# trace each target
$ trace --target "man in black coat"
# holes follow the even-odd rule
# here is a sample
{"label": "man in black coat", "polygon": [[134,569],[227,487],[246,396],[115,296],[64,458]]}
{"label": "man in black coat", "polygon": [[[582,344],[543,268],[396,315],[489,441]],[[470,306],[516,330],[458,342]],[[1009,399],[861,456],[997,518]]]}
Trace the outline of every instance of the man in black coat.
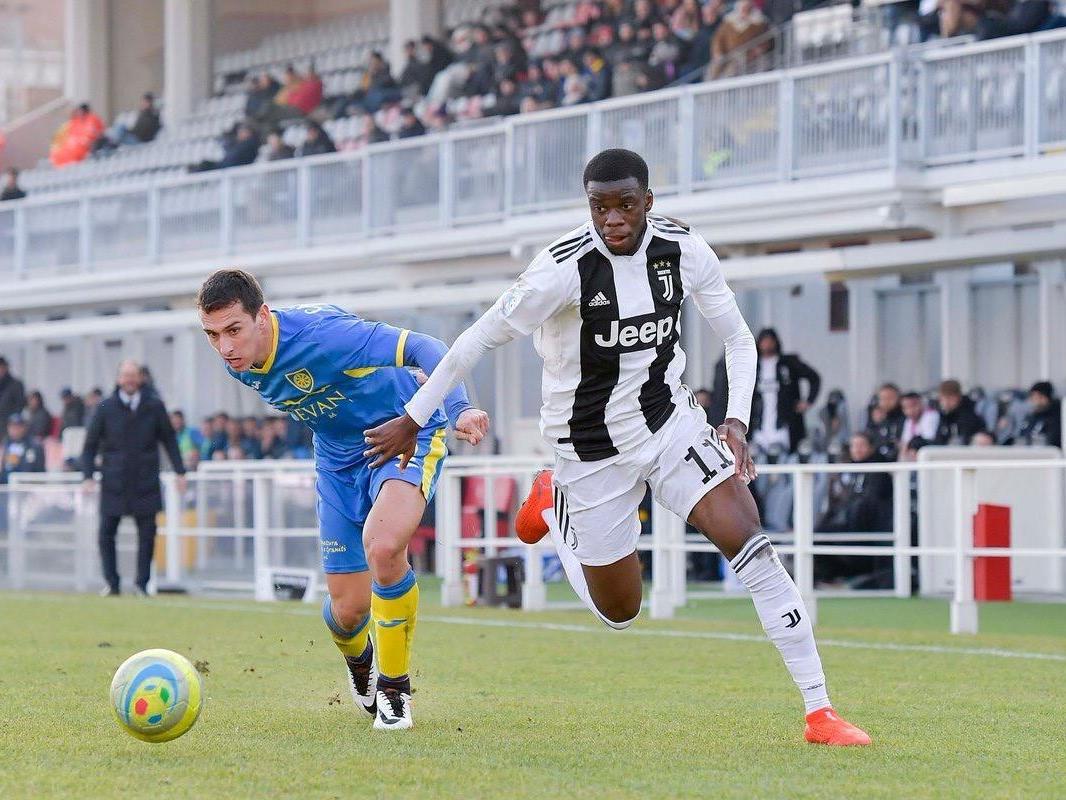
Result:
{"label": "man in black coat", "polygon": [[1061,447],[1061,401],[1054,396],[1052,384],[1046,381],[1039,381],[1031,387],[1028,400],[1031,411],[1026,417],[1015,443],[1029,445]]}
{"label": "man in black coat", "polygon": [[[783,354],[780,340],[774,328],[766,328],[759,332],[756,341],[759,356],[757,384],[753,396],[748,438],[764,450],[769,451],[776,446],[791,453],[806,436],[804,413],[815,403],[820,389],[820,374],[794,354]],[[724,357],[717,364],[713,392],[713,403],[709,418],[712,424],[720,424],[724,418],[725,406],[728,396],[728,378]],[[806,382],[806,391],[801,393],[800,381]]]}
{"label": "man in black coat", "polygon": [[938,403],[940,414],[940,419],[934,444],[941,445],[968,445],[975,434],[986,429],[985,421],[976,412],[972,401],[963,395],[960,382],[952,378],[941,382],[938,389]]}
{"label": "man in black coat", "polygon": [[101,476],[99,545],[104,577],[108,584],[102,593],[106,595],[119,595],[115,539],[120,519],[128,514],[134,517],[138,532],[137,576],[135,582],[135,593],[144,596],[149,578],[156,531],[155,515],[163,506],[159,475],[160,469],[159,448],[162,444],[178,477],[179,491],[185,492],[184,467],[173,428],[164,404],[155,392],[143,387],[140,366],[128,360],[120,364],[116,391],[101,402],[88,428],[82,459],[86,489],[93,488],[97,452],[101,454]]}
{"label": "man in black coat", "polygon": [[26,404],[26,397],[23,383],[10,373],[8,362],[4,357],[0,355],[0,420],[6,421],[11,415],[22,411]]}

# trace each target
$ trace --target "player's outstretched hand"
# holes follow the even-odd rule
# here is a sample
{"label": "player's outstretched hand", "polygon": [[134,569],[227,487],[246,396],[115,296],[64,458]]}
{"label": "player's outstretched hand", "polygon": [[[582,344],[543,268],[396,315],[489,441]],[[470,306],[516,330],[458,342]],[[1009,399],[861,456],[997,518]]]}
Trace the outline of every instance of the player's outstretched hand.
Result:
{"label": "player's outstretched hand", "polygon": [[734,418],[728,418],[717,429],[720,438],[728,445],[734,456],[736,464],[736,474],[745,484],[749,483],[757,477],[757,473],[746,438],[746,425]]}
{"label": "player's outstretched hand", "polygon": [[476,446],[487,434],[490,421],[488,414],[480,409],[470,408],[460,414],[454,425],[457,438]]}
{"label": "player's outstretched hand", "polygon": [[372,468],[381,466],[399,455],[401,462],[401,469],[405,468],[414,454],[417,442],[416,437],[421,427],[409,415],[405,414],[364,432],[365,441],[368,446],[364,453],[366,458],[375,457],[370,465]]}

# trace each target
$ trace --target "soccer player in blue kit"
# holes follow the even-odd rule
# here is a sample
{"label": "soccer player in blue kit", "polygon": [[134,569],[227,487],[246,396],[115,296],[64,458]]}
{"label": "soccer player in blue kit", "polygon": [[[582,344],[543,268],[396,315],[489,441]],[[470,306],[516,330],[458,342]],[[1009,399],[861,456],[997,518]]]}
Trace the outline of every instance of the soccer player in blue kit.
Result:
{"label": "soccer player in blue kit", "polygon": [[[400,414],[419,386],[409,367],[431,373],[448,348],[434,337],[362,319],[333,305],[307,305],[270,310],[255,277],[239,269],[221,269],[202,284],[196,301],[203,330],[233,377],[258,392],[268,404],[314,430],[317,499],[323,566],[329,593],[321,609],[325,623],[345,659],[353,699],[374,717],[375,729],[399,730],[412,727],[410,657],[418,603],[418,587],[406,550],[434,491],[446,453],[446,424],[450,419],[458,438],[476,445],[488,430],[488,415],[470,405],[464,386],[457,385],[420,431],[415,456],[404,466],[399,458],[371,468],[363,432]],[[369,634],[373,623],[377,652]]]}

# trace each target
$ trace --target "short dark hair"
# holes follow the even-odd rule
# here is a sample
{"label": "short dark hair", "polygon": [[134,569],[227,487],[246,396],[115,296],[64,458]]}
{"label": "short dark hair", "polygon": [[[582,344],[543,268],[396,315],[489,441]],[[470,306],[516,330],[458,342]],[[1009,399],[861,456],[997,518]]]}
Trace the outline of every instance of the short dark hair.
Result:
{"label": "short dark hair", "polygon": [[948,379],[940,382],[938,389],[938,393],[943,395],[961,397],[962,395],[962,387],[958,380],[952,379]]}
{"label": "short dark hair", "polygon": [[264,304],[264,296],[260,285],[254,276],[244,270],[236,269],[219,269],[207,278],[202,285],[197,296],[197,306],[202,312],[210,313],[230,306],[238,301],[247,313],[254,316]]}
{"label": "short dark hair", "polygon": [[898,385],[892,382],[886,382],[879,387],[878,391],[888,389],[900,394],[901,391]]}
{"label": "short dark hair", "polygon": [[918,392],[912,391],[908,391],[901,396],[901,400],[916,400],[924,402],[922,396]]}
{"label": "short dark hair", "polygon": [[1054,397],[1054,390],[1052,384],[1048,381],[1038,381],[1031,386],[1030,393],[1037,393],[1044,396],[1050,400]]}
{"label": "short dark hair", "polygon": [[623,180],[630,177],[635,178],[642,189],[646,190],[649,185],[649,172],[647,164],[640,155],[630,150],[619,148],[610,148],[602,151],[593,157],[586,165],[583,175],[583,185],[587,186],[590,181],[603,182],[609,182]]}

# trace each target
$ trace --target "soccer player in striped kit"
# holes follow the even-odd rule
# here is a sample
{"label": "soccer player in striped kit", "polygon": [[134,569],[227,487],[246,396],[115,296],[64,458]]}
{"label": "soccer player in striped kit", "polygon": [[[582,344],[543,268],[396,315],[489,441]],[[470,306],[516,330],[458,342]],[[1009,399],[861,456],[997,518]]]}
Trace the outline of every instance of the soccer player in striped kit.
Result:
{"label": "soccer player in striped kit", "polygon": [[[631,150],[613,149],[602,152],[589,161],[582,176],[592,219],[543,250],[509,290],[476,323],[460,335],[438,367],[397,418],[367,432],[367,455],[378,463],[415,452],[418,432],[450,389],[484,353],[519,336],[532,334],[543,361],[541,430],[556,452],[554,473],[541,473],[516,523],[520,537],[530,542],[550,533],[572,586],[593,613],[612,629],[628,628],[639,612],[642,590],[640,568],[635,549],[639,532],[636,511],[648,485],[660,502],[698,529],[722,551],[751,595],[764,629],[781,654],[804,700],[807,741],[832,745],[869,745],[869,735],[842,719],[831,706],[809,616],[796,587],[762,529],[755,504],[746,484],[756,474],[745,439],[756,372],[755,343],[709,245],[681,222],[650,213],[654,202],[645,161]],[[726,420],[715,430],[680,379],[686,360],[680,345],[681,303],[688,295],[724,343],[730,390]]]}
{"label": "soccer player in striped kit", "polygon": [[408,561],[407,547],[433,494],[446,454],[444,435],[449,419],[459,438],[477,444],[488,430],[488,415],[472,407],[461,383],[451,389],[418,429],[413,458],[373,464],[363,455],[363,430],[401,412],[419,385],[409,368],[431,373],[445,352],[445,345],[432,337],[359,318],[335,306],[322,304],[270,310],[254,277],[240,270],[218,270],[202,284],[197,303],[202,326],[230,375],[259,393],[268,404],[314,430],[317,502],[323,567],[329,592],[322,609],[323,618],[344,658],[353,700],[373,716],[375,729],[400,730],[412,727],[410,661],[419,595],[416,577]]}

